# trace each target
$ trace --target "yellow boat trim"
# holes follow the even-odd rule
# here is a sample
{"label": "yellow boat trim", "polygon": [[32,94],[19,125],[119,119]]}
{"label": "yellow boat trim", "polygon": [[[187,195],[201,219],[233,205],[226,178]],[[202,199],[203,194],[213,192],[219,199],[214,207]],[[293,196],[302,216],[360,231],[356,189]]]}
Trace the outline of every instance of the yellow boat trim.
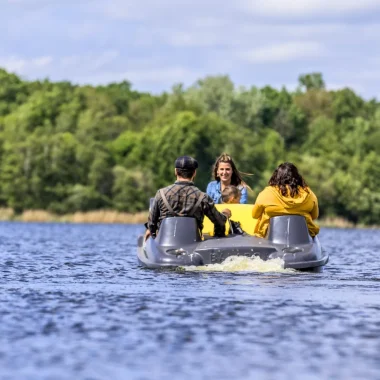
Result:
{"label": "yellow boat trim", "polygon": [[[234,221],[239,221],[243,230],[252,236],[257,220],[252,218],[252,214],[253,204],[215,204],[216,208],[220,211],[226,208],[230,209],[232,214],[230,219]],[[203,234],[213,236],[214,234],[214,226],[212,222],[205,216],[204,221]],[[227,221],[226,226],[226,234],[229,230],[229,224]]]}

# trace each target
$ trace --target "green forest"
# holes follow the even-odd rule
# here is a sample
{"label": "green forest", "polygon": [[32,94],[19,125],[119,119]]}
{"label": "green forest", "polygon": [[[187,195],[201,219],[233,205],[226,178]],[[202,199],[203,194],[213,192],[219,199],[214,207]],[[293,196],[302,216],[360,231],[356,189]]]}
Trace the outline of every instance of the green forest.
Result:
{"label": "green forest", "polygon": [[236,87],[228,76],[209,76],[186,88],[181,84],[174,85],[170,91],[157,95],[134,90],[128,81],[101,86],[79,86],[69,82],[27,81],[0,68],[0,206],[13,208],[18,214],[24,210],[42,209],[59,214],[81,211],[109,209],[133,213],[148,209],[149,200],[158,188],[174,182],[174,159],[181,155],[193,155],[200,163],[196,180],[197,186],[204,191],[211,178],[211,170],[216,157],[224,151],[232,155],[240,171],[253,174],[244,178],[252,189],[249,196],[252,204],[259,191],[266,185],[271,174],[279,163],[289,161],[295,163],[318,198],[322,217],[338,216],[355,223],[380,224],[380,104],[376,99],[365,100],[349,88],[332,91],[327,89],[321,73],[300,75],[298,88],[292,92],[284,88],[280,90],[270,87]]}

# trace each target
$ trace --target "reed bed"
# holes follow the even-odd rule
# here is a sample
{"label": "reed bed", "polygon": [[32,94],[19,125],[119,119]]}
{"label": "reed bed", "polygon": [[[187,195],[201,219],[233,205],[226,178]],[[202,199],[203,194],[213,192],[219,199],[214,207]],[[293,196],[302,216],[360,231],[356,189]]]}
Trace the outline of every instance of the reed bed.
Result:
{"label": "reed bed", "polygon": [[320,227],[341,228],[350,228],[371,229],[380,229],[380,225],[367,225],[360,223],[356,224],[349,221],[343,218],[335,217],[328,217],[317,221],[317,223]]}
{"label": "reed bed", "polygon": [[146,222],[148,217],[148,211],[136,213],[129,213],[119,212],[112,210],[101,210],[85,212],[78,212],[71,214],[59,215],[43,210],[24,210],[21,215],[16,215],[12,209],[0,209],[0,220],[15,220],[25,222],[55,222],[78,223],[104,223],[109,224],[113,223],[118,224],[141,224]]}
{"label": "reed bed", "polygon": [[[120,212],[113,210],[100,210],[84,212],[76,212],[72,214],[59,215],[43,210],[25,210],[20,214],[16,214],[12,208],[0,208],[0,221],[8,221],[37,222],[54,222],[106,224],[142,224],[146,222],[148,217],[148,211],[145,211],[137,213],[130,213]],[[328,217],[318,220],[317,223],[322,227],[345,228],[355,228],[380,229],[380,225],[374,225],[368,226],[360,224],[355,224],[345,219],[337,217]]]}
{"label": "reed bed", "polygon": [[137,224],[146,223],[148,216],[148,212],[142,212],[134,214],[128,213],[119,212],[111,210],[100,210],[96,211],[82,212],[77,212],[73,214],[66,215],[62,217],[63,221],[66,221],[74,223],[101,223],[132,224]]}
{"label": "reed bed", "polygon": [[13,219],[15,214],[13,209],[11,208],[0,208],[0,220],[5,221],[11,220]]}
{"label": "reed bed", "polygon": [[43,222],[56,221],[57,216],[49,212],[42,210],[24,210],[22,214],[16,217],[16,219],[25,222]]}
{"label": "reed bed", "polygon": [[326,227],[343,228],[354,228],[358,226],[355,224],[343,218],[335,217],[326,217],[328,218],[324,218],[317,221],[317,224],[322,227]]}

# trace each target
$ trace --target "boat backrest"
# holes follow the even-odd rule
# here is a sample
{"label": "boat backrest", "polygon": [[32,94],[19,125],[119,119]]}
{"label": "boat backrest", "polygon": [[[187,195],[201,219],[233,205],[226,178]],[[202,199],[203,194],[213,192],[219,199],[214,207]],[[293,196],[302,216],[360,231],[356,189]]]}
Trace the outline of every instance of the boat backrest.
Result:
{"label": "boat backrest", "polygon": [[162,220],[156,240],[157,244],[161,246],[180,246],[202,241],[202,239],[198,227],[196,219],[192,217],[169,217]]}
{"label": "boat backrest", "polygon": [[270,219],[269,227],[267,236],[268,240],[274,243],[278,244],[295,245],[302,244],[306,244],[311,243],[312,239],[309,234],[308,228],[304,217],[299,215],[284,215],[282,216],[277,216]]}

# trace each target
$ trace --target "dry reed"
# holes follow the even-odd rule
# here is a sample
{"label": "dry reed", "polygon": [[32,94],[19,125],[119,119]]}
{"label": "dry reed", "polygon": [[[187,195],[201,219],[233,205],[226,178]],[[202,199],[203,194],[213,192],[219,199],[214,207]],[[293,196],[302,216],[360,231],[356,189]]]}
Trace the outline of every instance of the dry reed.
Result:
{"label": "dry reed", "polygon": [[101,223],[134,224],[141,224],[147,221],[148,215],[148,211],[133,214],[129,213],[118,212],[113,210],[101,210],[85,212],[78,212],[71,214],[59,215],[42,210],[26,210],[21,214],[16,216],[12,209],[0,209],[0,220],[16,220],[26,222],[58,222],[81,223]]}
{"label": "dry reed", "polygon": [[14,215],[14,210],[11,208],[0,208],[0,220],[4,221],[11,220],[13,219],[15,214]]}
{"label": "dry reed", "polygon": [[[0,221],[8,221],[15,220],[25,222],[57,222],[80,223],[92,223],[107,224],[111,223],[120,224],[141,224],[146,222],[148,217],[148,211],[136,213],[127,213],[110,210],[101,210],[85,212],[78,212],[71,214],[59,215],[43,210],[25,210],[21,215],[16,215],[12,208],[0,208]],[[328,217],[317,221],[318,225],[322,227],[347,228],[355,228],[378,229],[380,226],[376,225],[366,226],[361,224],[357,225],[345,219],[337,217]]]}
{"label": "dry reed", "polygon": [[100,210],[96,211],[82,212],[77,212],[73,214],[62,216],[63,221],[67,221],[75,223],[106,223],[129,224],[138,224],[146,222],[148,217],[148,212],[142,212],[134,214],[119,212],[111,210]]}
{"label": "dry reed", "polygon": [[317,221],[317,224],[322,227],[345,228],[353,228],[357,227],[355,224],[343,218],[335,217],[327,217]]}
{"label": "dry reed", "polygon": [[25,222],[44,222],[53,221],[56,219],[55,218],[54,214],[48,212],[43,210],[25,210],[17,219],[22,221]]}

